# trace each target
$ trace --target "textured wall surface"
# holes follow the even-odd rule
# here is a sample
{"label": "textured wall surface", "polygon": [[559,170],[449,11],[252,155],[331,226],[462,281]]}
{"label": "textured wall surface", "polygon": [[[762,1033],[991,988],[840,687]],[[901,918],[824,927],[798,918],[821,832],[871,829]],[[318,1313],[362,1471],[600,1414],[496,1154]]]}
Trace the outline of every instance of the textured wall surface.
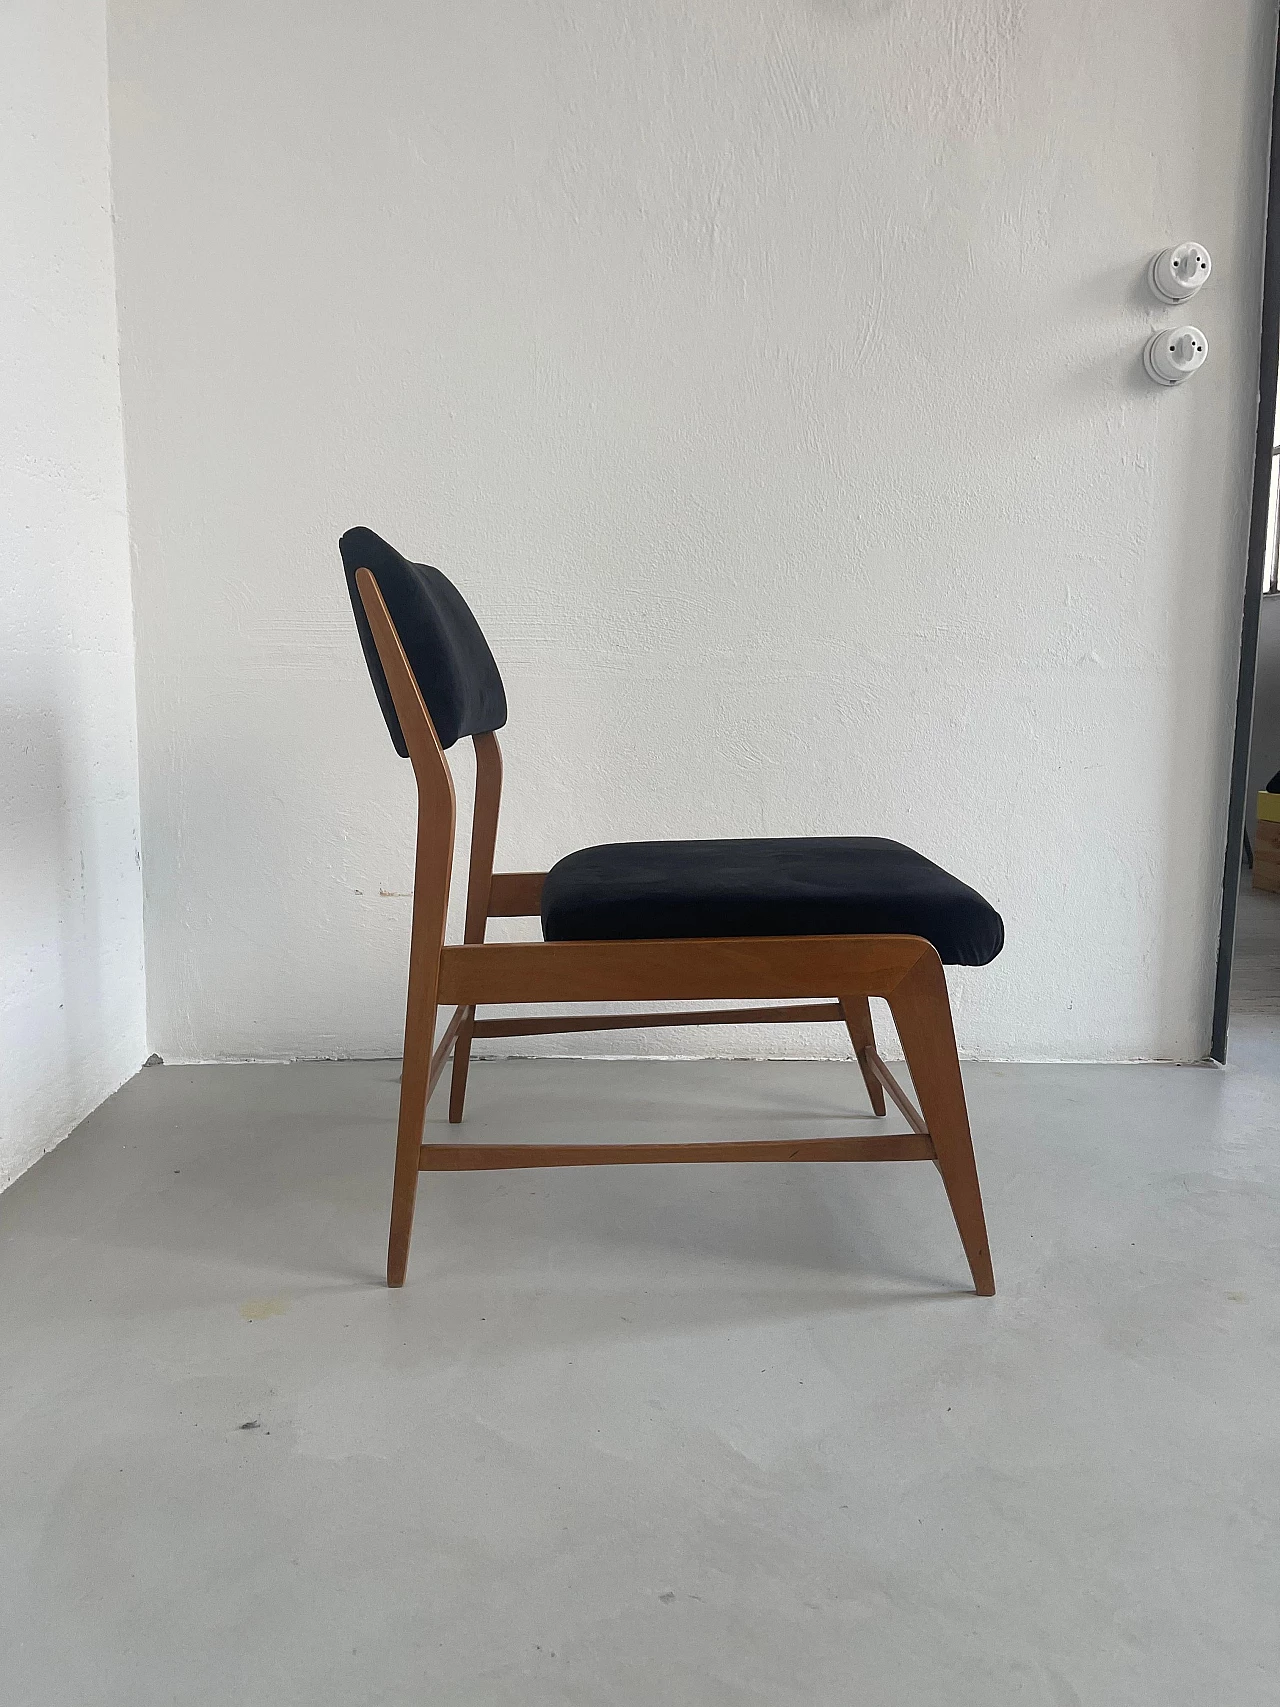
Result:
{"label": "textured wall surface", "polygon": [[0,1186],[23,1170],[138,1068],[146,1052],[135,696],[111,225],[103,0],[48,0],[0,10],[0,511]]}
{"label": "textured wall surface", "polygon": [[[411,874],[412,780],[387,743],[345,606],[335,537],[358,521],[447,570],[474,603],[504,668],[512,707],[500,863],[519,870],[602,838],[879,831],[909,841],[983,888],[1006,916],[1009,948],[994,968],[955,978],[962,1047],[998,1058],[1198,1056],[1207,1044],[1251,458],[1272,11],[1266,0],[1169,0],[1068,7],[1046,0],[437,0],[432,6],[112,0],[112,111],[126,432],[137,570],[151,1040],[168,1058],[386,1053],[399,1049]],[[1143,285],[1152,250],[1189,235],[1210,245],[1215,277],[1194,312],[1212,345],[1208,367],[1180,392],[1157,392],[1139,366],[1145,335],[1170,320]],[[827,1053],[839,1045],[823,1032],[667,1034],[664,1049]],[[631,1049],[649,1042],[609,1036],[570,1048]]]}

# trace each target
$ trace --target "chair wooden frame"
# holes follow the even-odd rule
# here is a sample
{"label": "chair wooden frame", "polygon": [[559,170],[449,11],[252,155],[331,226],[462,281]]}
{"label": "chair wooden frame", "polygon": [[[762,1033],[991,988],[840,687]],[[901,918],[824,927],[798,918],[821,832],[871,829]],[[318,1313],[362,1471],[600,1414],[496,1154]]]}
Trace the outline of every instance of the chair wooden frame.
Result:
{"label": "chair wooden frame", "polygon": [[[994,1280],[944,971],[934,947],[920,937],[896,935],[485,943],[488,918],[538,915],[545,873],[495,873],[493,869],[502,780],[501,753],[494,733],[473,736],[477,770],[463,944],[444,943],[457,811],[451,770],[374,574],[362,567],[355,578],[413,765],[418,795],[416,859],[404,1050],[388,1256],[388,1285],[398,1288],[405,1280],[419,1173],[583,1165],[760,1161],[933,1161],[941,1175],[978,1295],[994,1295]],[[422,1142],[428,1102],[452,1051],[450,1122],[462,1120],[471,1047],[475,1039],[648,1026],[748,1023],[762,1021],[843,1021],[876,1115],[884,1115],[886,1093],[911,1127],[907,1134],[790,1140],[608,1145],[440,1144]],[[729,999],[788,999],[786,1005],[727,1010],[483,1019],[476,1012],[484,1004]],[[872,995],[888,1001],[921,1106],[917,1109],[877,1052],[869,1002]],[[455,1009],[438,1044],[433,1047],[438,1010],[448,1003]]]}

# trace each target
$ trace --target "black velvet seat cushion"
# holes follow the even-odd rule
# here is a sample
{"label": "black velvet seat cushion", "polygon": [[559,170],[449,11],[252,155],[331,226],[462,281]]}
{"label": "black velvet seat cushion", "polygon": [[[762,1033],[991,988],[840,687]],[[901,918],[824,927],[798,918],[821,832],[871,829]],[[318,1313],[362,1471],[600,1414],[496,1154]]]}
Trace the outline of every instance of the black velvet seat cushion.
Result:
{"label": "black velvet seat cushion", "polygon": [[546,876],[542,904],[543,933],[546,941],[797,935],[910,934],[930,940],[945,964],[982,965],[994,959],[1004,945],[1002,918],[980,894],[907,846],[874,836],[621,843],[583,849],[558,862]]}
{"label": "black velvet seat cushion", "polygon": [[359,526],[343,534],[339,546],[363,651],[376,693],[397,751],[405,758],[408,751],[355,580],[357,569],[368,568],[376,578],[443,749],[451,747],[460,737],[495,731],[506,724],[507,706],[501,676],[480,627],[461,594],[437,568],[409,562],[371,530]]}

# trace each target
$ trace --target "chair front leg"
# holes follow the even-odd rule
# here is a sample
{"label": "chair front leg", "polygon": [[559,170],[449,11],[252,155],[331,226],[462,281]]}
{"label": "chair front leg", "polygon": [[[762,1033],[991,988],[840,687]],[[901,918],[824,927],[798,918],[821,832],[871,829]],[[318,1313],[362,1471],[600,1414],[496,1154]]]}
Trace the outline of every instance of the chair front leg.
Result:
{"label": "chair front leg", "polygon": [[466,1016],[459,1028],[454,1046],[449,1105],[449,1121],[455,1125],[463,1120],[471,1048],[474,1033],[475,1007],[469,1005]]}
{"label": "chair front leg", "polygon": [[960,1237],[970,1266],[976,1292],[982,1296],[994,1296],[995,1287],[979,1183],[944,971],[935,951],[924,953],[887,998],[892,1012]]}
{"label": "chair front leg", "polygon": [[875,1035],[868,998],[864,995],[852,995],[839,998],[842,1012],[874,1113],[878,1116],[884,1116],[886,1112],[885,1094],[883,1087],[871,1068],[867,1053],[875,1050]]}

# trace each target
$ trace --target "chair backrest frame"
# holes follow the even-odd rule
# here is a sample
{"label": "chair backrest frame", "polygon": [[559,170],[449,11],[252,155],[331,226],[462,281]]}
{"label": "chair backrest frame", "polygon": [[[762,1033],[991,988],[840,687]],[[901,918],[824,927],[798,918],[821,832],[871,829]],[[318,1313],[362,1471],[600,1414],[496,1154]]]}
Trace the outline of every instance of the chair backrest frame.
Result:
{"label": "chair backrest frame", "polygon": [[[451,881],[457,809],[451,768],[375,575],[366,567],[359,568],[355,579],[408,749],[417,787],[418,807],[412,956],[416,957],[420,948],[437,953],[443,944]],[[502,761],[496,734],[489,732],[472,736],[477,761],[464,941],[483,942],[490,898],[501,799]]]}

